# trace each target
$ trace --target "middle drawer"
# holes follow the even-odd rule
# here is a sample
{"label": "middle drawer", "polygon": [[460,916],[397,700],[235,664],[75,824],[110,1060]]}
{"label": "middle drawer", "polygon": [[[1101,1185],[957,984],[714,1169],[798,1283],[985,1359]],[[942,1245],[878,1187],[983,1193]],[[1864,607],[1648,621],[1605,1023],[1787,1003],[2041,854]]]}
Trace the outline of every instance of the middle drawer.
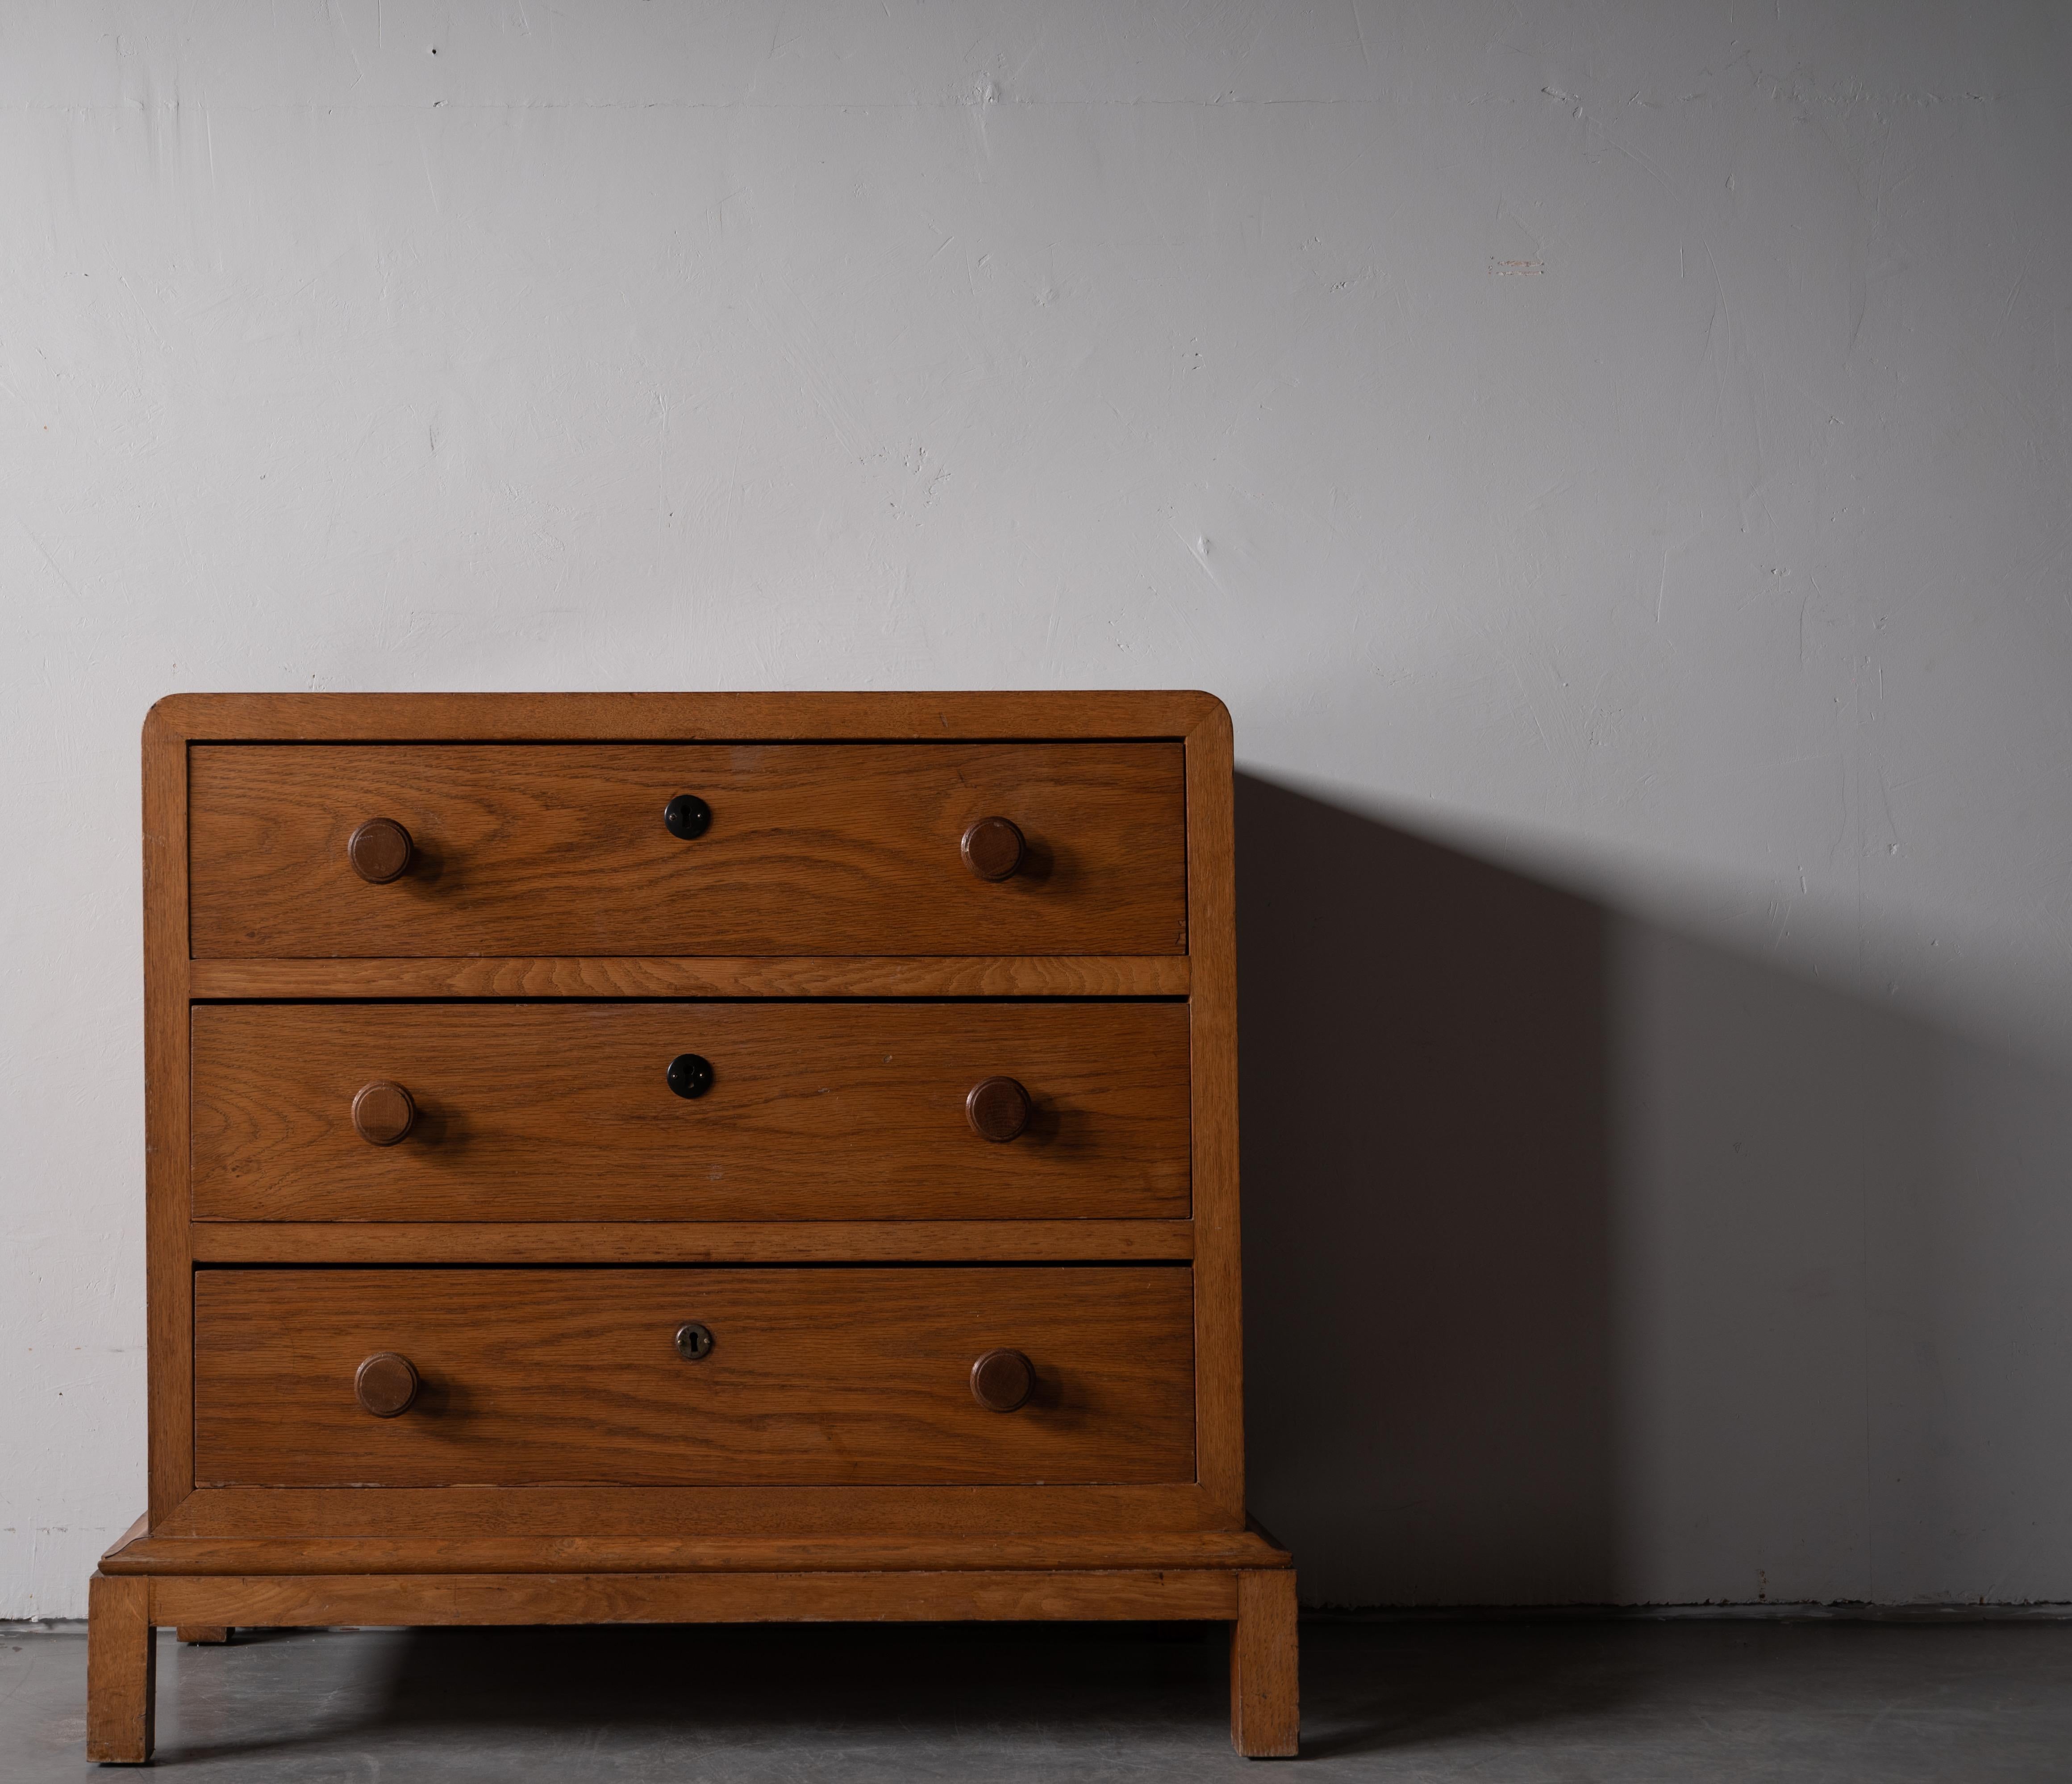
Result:
{"label": "middle drawer", "polygon": [[196,1219],[263,1220],[500,1220],[1185,1218],[1190,1199],[1187,1011],[1179,1003],[755,1003],[197,1005],[192,1011],[192,1212]]}

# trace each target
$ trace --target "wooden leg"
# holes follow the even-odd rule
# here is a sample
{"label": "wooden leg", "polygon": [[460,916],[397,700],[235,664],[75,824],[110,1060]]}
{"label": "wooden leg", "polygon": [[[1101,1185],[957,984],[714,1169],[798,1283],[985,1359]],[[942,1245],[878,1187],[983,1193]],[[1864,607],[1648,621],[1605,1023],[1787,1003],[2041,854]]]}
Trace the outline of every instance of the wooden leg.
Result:
{"label": "wooden leg", "polygon": [[232,1632],[228,1627],[220,1626],[182,1625],[176,1627],[176,1638],[179,1643],[192,1645],[220,1645],[229,1643]]}
{"label": "wooden leg", "polygon": [[1296,1576],[1292,1569],[1239,1571],[1238,1616],[1232,1626],[1231,1651],[1231,1739],[1237,1753],[1248,1758],[1295,1757],[1299,1746]]}
{"label": "wooden leg", "polygon": [[96,1573],[89,1581],[88,1673],[87,1758],[104,1763],[142,1764],[150,1759],[154,1741],[155,1652],[150,1609],[150,1579],[141,1576],[110,1577]]}

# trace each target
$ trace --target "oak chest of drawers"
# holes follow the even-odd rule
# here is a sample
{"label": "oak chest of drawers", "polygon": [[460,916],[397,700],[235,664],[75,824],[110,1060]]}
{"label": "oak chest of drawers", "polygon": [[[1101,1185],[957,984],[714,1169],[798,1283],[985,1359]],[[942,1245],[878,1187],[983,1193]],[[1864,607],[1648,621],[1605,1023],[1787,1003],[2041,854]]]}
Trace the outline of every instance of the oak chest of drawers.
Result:
{"label": "oak chest of drawers", "polygon": [[1229,720],[1206,695],[176,695],[153,709],[144,736],[150,1507],[91,1581],[89,1757],[136,1762],[150,1753],[154,1627],[206,1641],[236,1626],[1103,1618],[1225,1620],[1231,1625],[1231,1737],[1248,1756],[1295,1751],[1295,1584],[1288,1556],[1245,1520],[1243,1476]]}

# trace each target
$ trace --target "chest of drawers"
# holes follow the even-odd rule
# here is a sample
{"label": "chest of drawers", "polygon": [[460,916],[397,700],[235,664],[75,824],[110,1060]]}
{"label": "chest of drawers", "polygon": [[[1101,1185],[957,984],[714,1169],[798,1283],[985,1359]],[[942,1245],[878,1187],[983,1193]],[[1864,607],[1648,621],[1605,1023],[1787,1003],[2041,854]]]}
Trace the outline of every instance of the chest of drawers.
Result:
{"label": "chest of drawers", "polygon": [[154,1628],[202,1641],[243,1626],[1110,1618],[1229,1622],[1233,1744],[1250,1757],[1296,1749],[1295,1587],[1289,1558],[1244,1516],[1229,720],[1206,695],[176,695],[154,707],[144,733],[150,1505],[90,1582],[88,1756],[134,1762],[150,1754]]}

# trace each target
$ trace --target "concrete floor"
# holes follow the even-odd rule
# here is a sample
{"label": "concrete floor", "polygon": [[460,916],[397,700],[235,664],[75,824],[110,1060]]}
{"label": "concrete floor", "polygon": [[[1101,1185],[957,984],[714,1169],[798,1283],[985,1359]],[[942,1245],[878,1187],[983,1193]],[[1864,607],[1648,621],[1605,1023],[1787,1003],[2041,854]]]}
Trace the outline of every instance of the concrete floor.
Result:
{"label": "concrete floor", "polygon": [[[186,1649],[161,1634],[158,1760],[191,1780],[669,1781],[1159,1780],[1260,1774],[1227,1749],[1223,1630],[1073,1626],[804,1627],[256,1632],[228,1648]],[[1935,1624],[1692,1621],[1319,1622],[1304,1626],[1305,1774],[1323,1778],[1510,1781],[1725,1779],[1919,1781],[2072,1779],[2072,1622]],[[82,1760],[85,1640],[81,1634],[0,1633],[0,1777],[12,1784],[106,1776]]]}

